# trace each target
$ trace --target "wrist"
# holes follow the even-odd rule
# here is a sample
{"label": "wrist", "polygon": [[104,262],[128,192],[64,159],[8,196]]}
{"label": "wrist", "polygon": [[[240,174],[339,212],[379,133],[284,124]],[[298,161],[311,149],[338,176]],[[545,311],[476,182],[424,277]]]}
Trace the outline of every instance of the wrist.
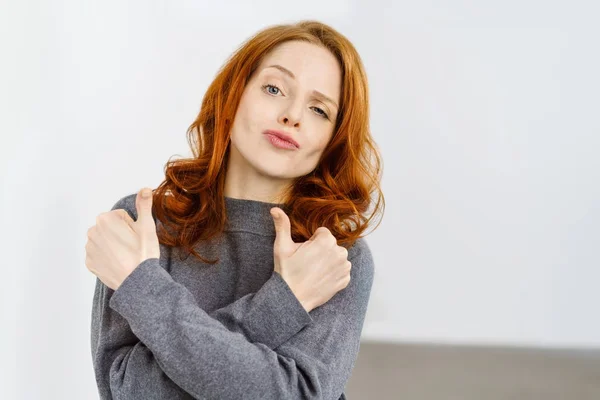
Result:
{"label": "wrist", "polygon": [[307,313],[311,311],[312,311],[313,308],[311,303],[307,301],[300,301],[300,303],[303,307]]}
{"label": "wrist", "polygon": [[306,312],[310,312],[314,307],[311,300],[306,296],[304,295],[299,291],[295,289],[290,286],[290,288],[295,297],[305,310]]}
{"label": "wrist", "polygon": [[287,285],[292,293],[296,298],[298,302],[302,305],[306,312],[310,312],[314,307],[312,303],[306,296],[301,293],[301,291],[292,284],[280,273],[276,271],[274,272],[278,273],[281,277],[281,278]]}

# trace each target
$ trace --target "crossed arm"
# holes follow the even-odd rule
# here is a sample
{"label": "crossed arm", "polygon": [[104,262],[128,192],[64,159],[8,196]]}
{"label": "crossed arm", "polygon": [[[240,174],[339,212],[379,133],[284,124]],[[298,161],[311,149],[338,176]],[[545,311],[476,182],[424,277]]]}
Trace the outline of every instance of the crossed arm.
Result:
{"label": "crossed arm", "polygon": [[275,272],[259,290],[209,314],[200,308],[187,288],[174,280],[160,265],[156,258],[143,261],[117,290],[113,291],[97,279],[92,314],[92,356],[101,399],[119,398],[134,399],[246,398],[277,399],[315,398],[339,399],[349,377],[358,353],[359,341],[373,278],[373,262],[367,243],[359,239],[352,261],[351,281],[348,287],[335,295],[329,302],[307,313],[295,297],[283,279]]}

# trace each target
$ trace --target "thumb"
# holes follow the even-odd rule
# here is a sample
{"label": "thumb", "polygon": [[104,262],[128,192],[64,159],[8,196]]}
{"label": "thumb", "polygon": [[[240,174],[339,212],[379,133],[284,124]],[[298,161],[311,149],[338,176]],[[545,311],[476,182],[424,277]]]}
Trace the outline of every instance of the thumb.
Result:
{"label": "thumb", "polygon": [[148,188],[144,188],[138,192],[136,199],[136,204],[137,216],[136,225],[138,225],[155,233],[156,228],[154,220],[152,214],[152,190]]}
{"label": "thumb", "polygon": [[291,224],[289,218],[285,212],[278,207],[275,207],[270,210],[270,212],[274,220],[276,235],[274,247],[285,254],[289,254],[293,252],[297,247],[293,241],[291,235]]}

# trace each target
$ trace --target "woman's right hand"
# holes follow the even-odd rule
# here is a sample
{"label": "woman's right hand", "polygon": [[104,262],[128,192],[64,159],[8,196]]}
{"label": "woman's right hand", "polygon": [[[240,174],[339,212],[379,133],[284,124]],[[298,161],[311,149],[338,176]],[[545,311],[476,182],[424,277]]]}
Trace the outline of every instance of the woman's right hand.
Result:
{"label": "woman's right hand", "polygon": [[339,291],[347,287],[350,281],[351,262],[347,259],[348,255],[347,249],[337,245],[337,240],[326,227],[319,227],[308,241],[301,243],[295,243],[291,237],[291,226],[289,218],[281,208],[275,207],[271,209],[271,214],[274,219],[276,234],[274,245],[274,263],[275,271],[280,274],[307,312],[325,303]]}

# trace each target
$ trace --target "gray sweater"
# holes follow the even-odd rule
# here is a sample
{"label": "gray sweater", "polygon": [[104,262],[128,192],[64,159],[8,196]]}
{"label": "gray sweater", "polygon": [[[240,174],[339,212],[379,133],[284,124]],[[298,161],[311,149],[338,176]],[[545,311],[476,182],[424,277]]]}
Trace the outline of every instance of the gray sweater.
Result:
{"label": "gray sweater", "polygon": [[[213,265],[203,263],[191,255],[181,262],[178,249],[160,245],[161,257],[144,260],[114,292],[96,278],[91,317],[91,353],[100,399],[332,399],[345,399],[343,392],[357,358],[361,334],[374,275],[374,265],[371,252],[364,238],[358,239],[349,250],[348,258],[352,264],[350,284],[323,305],[307,313],[284,280],[274,271],[273,252],[275,229],[269,210],[278,204],[225,197],[229,221],[221,240],[203,241],[196,248],[202,256],[211,259],[220,258],[220,262]],[[111,209],[125,209],[136,221],[135,192],[120,199]]]}

